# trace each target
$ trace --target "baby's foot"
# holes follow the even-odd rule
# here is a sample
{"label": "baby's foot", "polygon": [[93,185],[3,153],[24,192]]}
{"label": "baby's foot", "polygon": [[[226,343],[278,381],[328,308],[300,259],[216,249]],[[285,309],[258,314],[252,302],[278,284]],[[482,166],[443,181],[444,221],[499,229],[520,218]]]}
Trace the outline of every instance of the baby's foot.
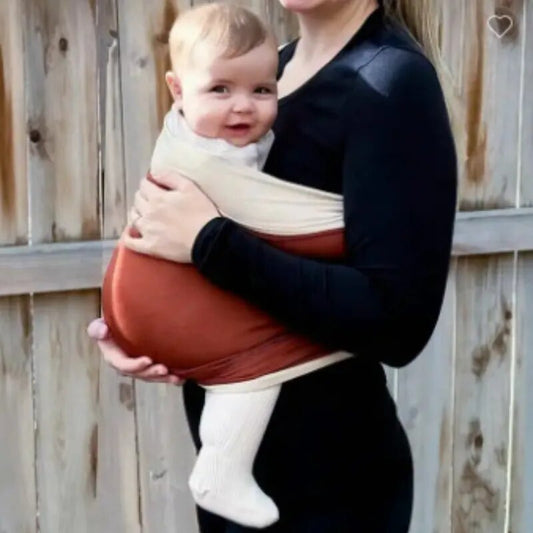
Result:
{"label": "baby's foot", "polygon": [[246,472],[215,449],[202,447],[199,454],[189,481],[189,485],[196,503],[201,507],[211,512],[235,522],[249,527],[264,528],[279,520],[279,512],[273,500],[264,493],[257,484],[250,472]]}

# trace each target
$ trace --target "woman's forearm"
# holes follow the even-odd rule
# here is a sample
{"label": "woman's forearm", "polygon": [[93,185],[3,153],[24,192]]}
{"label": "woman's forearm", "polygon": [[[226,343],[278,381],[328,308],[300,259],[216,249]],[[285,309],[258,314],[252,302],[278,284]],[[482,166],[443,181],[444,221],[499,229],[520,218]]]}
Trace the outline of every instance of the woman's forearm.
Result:
{"label": "woman's forearm", "polygon": [[403,277],[389,272],[389,279],[382,273],[383,278],[380,282],[348,265],[329,264],[292,255],[274,248],[228,219],[217,218],[203,228],[193,248],[193,261],[200,271],[215,284],[240,296],[263,309],[289,327],[317,341],[328,345],[335,349],[343,349],[362,354],[371,353],[382,362],[394,366],[402,366],[413,358],[427,339],[428,321],[433,322],[434,309],[440,306],[440,294],[431,295],[432,302],[425,302],[424,307],[417,302],[412,287],[405,285]]}

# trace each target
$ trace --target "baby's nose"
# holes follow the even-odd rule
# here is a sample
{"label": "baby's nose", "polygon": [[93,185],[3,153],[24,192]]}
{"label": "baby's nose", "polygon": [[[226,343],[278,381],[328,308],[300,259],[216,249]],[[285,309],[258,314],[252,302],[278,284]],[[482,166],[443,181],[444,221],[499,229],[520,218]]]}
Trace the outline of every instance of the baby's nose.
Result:
{"label": "baby's nose", "polygon": [[253,103],[251,99],[247,96],[243,95],[238,95],[240,96],[236,96],[233,107],[235,112],[250,112],[253,108]]}

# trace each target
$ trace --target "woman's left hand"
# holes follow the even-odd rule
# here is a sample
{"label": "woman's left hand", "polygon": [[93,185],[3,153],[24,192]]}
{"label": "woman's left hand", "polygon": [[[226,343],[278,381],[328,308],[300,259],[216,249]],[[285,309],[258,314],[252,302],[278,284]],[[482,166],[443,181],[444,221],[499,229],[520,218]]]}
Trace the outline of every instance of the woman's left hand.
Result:
{"label": "woman's left hand", "polygon": [[[129,215],[129,225],[120,239],[126,247],[137,252],[181,263],[190,263],[194,242],[201,229],[212,219],[220,216],[214,203],[190,180],[176,173],[153,178],[161,187],[155,184],[145,177],[141,182],[140,187],[135,196],[134,205]],[[131,226],[135,227],[142,236],[132,237],[129,230]]]}

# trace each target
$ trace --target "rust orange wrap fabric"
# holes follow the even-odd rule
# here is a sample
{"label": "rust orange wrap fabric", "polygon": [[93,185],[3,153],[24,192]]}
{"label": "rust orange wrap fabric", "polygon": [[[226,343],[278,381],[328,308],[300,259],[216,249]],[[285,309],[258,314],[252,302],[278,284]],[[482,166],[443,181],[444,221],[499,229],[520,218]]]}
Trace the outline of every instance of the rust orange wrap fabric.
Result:
{"label": "rust orange wrap fabric", "polygon": [[[105,276],[102,293],[104,317],[116,342],[132,356],[148,355],[182,377],[195,380],[204,385],[214,385],[246,381],[328,355],[331,350],[292,333],[265,313],[238,297],[215,286],[198,272],[194,265],[177,263],[136,253],[119,245],[115,250]],[[344,252],[342,198],[334,194],[288,183],[246,166],[233,164],[222,158],[176,140],[165,123],[152,158],[151,171],[154,176],[167,172],[177,171],[195,181],[214,202],[222,213],[243,225],[276,247],[306,257],[340,259]]]}
{"label": "rust orange wrap fabric", "polygon": [[[135,253],[123,247],[118,247],[115,251],[108,269],[103,288],[103,300],[104,316],[114,338],[122,348],[132,355],[150,355],[154,361],[163,363],[179,375],[206,385],[246,381],[327,354],[332,351],[289,332],[266,314],[237,297],[216,287],[207,280],[192,265],[180,264]],[[338,257],[342,252],[342,231],[335,231],[302,238],[287,237],[269,241],[279,248],[311,256]]]}

